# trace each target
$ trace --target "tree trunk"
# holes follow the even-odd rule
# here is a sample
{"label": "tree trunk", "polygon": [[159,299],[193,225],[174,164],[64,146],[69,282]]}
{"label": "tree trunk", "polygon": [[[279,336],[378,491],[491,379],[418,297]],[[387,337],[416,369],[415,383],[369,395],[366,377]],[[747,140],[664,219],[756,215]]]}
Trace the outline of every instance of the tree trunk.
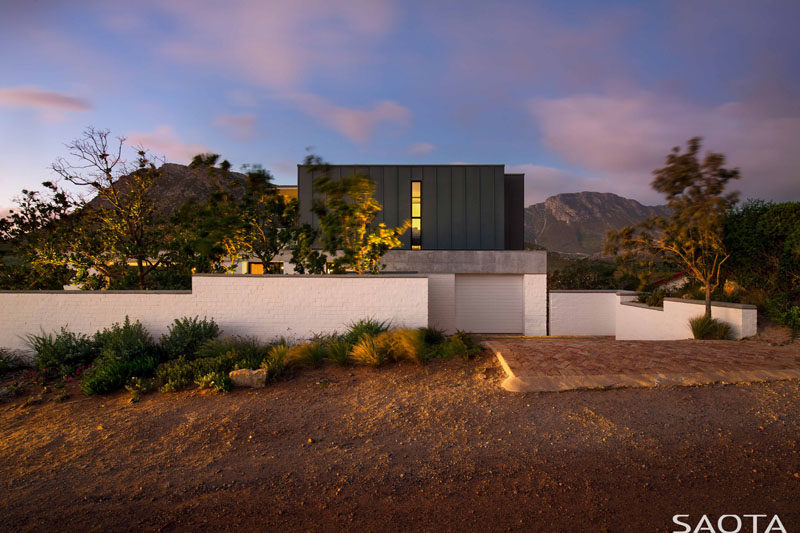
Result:
{"label": "tree trunk", "polygon": [[711,318],[711,288],[710,283],[706,282],[705,287],[705,318]]}
{"label": "tree trunk", "polygon": [[139,282],[139,286],[140,290],[145,290],[146,288],[144,268],[143,260],[140,256],[137,260],[137,266]]}

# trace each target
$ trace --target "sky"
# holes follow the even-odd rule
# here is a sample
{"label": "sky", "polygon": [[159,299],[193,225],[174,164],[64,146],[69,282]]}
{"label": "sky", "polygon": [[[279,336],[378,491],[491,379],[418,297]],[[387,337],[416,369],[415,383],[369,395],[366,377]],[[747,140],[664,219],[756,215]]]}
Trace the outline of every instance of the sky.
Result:
{"label": "sky", "polygon": [[650,186],[653,170],[662,166],[669,151],[694,136],[704,137],[704,149],[726,154],[728,166],[740,168],[743,177],[732,186],[745,198],[800,200],[800,34],[796,31],[800,2],[794,1],[533,1],[249,0],[144,0],[130,1],[0,0],[0,215],[20,192],[55,177],[49,167],[88,126],[107,130],[172,162],[187,163],[197,152],[217,152],[234,164],[263,164],[283,184],[296,183],[296,166],[310,149],[332,163],[399,164],[503,163],[507,172],[525,172],[526,206],[558,193],[585,191],[613,192],[652,205],[664,201]]}

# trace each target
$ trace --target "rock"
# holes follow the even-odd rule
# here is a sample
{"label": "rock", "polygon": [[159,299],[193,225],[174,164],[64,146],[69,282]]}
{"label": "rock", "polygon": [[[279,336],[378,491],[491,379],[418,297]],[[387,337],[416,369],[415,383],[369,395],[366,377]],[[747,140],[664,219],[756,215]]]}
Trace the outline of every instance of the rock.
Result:
{"label": "rock", "polygon": [[266,386],[267,370],[263,369],[252,370],[248,369],[242,369],[229,372],[229,376],[235,386],[242,387],[263,388]]}

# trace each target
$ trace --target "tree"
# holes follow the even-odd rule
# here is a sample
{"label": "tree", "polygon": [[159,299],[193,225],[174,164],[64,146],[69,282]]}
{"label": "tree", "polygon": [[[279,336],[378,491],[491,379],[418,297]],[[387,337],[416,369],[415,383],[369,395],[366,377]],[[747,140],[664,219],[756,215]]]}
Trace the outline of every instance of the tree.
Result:
{"label": "tree", "polygon": [[224,238],[225,246],[235,258],[246,257],[256,257],[265,265],[264,274],[269,273],[269,263],[293,241],[299,204],[296,199],[288,199],[280,193],[272,183],[272,175],[261,166],[246,167],[244,193],[241,199],[232,205],[236,215],[236,223]]}
{"label": "tree", "polygon": [[61,241],[65,226],[74,222],[77,216],[74,212],[80,206],[80,202],[52,182],[47,181],[42,184],[45,190],[41,191],[22,190],[22,196],[15,198],[18,206],[0,221],[0,288],[19,290],[59,290],[72,279],[75,273],[68,265],[49,265],[45,259],[49,250]]}
{"label": "tree", "polygon": [[94,269],[106,278],[108,286],[125,286],[130,263],[135,264],[136,284],[139,289],[147,289],[149,277],[160,267],[169,262],[167,241],[169,236],[169,226],[155,217],[155,200],[152,196],[152,189],[161,175],[143,147],[137,148],[135,166],[124,158],[125,139],[120,137],[113,143],[109,142],[110,131],[88,128],[80,138],[68,144],[71,160],[60,159],[53,164],[52,169],[68,182],[88,190],[98,198],[94,205],[88,205],[82,209],[83,223],[79,225],[61,251],[56,250],[51,259],[54,263],[71,264],[86,272]]}
{"label": "tree", "polygon": [[616,255],[619,262],[642,266],[650,265],[659,260],[675,265],[702,284],[705,292],[705,316],[711,318],[711,294],[719,285],[722,266],[729,257],[723,241],[723,222],[725,214],[737,201],[737,193],[723,194],[728,181],[740,178],[738,169],[725,169],[725,155],[708,152],[700,162],[701,138],[697,137],[688,140],[686,152],[682,154],[678,146],[666,157],[666,166],[654,171],[653,189],[665,195],[672,213],[669,217],[655,216],[634,226],[628,226],[618,231],[607,231],[604,253]]}
{"label": "tree", "polygon": [[382,268],[380,261],[383,255],[390,249],[401,245],[400,236],[410,225],[409,221],[398,227],[387,227],[384,223],[374,224],[374,219],[383,207],[374,197],[376,184],[367,176],[356,173],[338,180],[331,179],[328,165],[317,156],[309,155],[304,162],[322,175],[315,180],[315,190],[325,196],[325,202],[316,202],[312,209],[319,221],[322,249],[332,257],[332,272],[341,273],[351,270],[358,274],[379,273]]}

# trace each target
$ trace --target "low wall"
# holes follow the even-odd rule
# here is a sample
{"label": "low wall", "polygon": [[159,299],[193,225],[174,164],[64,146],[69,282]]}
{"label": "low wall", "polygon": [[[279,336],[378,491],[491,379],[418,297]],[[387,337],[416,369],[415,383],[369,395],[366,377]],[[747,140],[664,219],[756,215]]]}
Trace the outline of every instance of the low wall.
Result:
{"label": "low wall", "polygon": [[[550,335],[574,335],[579,336],[602,335],[613,335],[618,340],[679,340],[693,337],[688,323],[689,319],[704,314],[704,301],[665,298],[663,308],[649,306],[635,301],[635,293],[624,291],[551,291],[549,295],[550,302],[549,313]],[[734,340],[755,335],[757,326],[757,309],[752,305],[712,302],[712,317],[730,324]]]}
{"label": "low wall", "polygon": [[550,336],[573,335],[600,336],[616,336],[616,307],[620,301],[616,291],[559,291],[549,291],[549,332]]}
{"label": "low wall", "polygon": [[25,334],[56,331],[64,326],[75,332],[90,334],[128,316],[133,320],[140,320],[155,338],[166,332],[173,319],[185,316],[211,317],[219,324],[225,335],[248,335],[267,342],[281,336],[294,339],[307,338],[317,333],[330,333],[344,330],[349,323],[367,317],[386,320],[399,327],[420,327],[428,325],[428,279],[421,275],[337,276],[297,276],[196,275],[192,278],[192,291],[0,291],[0,347],[19,350],[27,349],[24,340]]}

